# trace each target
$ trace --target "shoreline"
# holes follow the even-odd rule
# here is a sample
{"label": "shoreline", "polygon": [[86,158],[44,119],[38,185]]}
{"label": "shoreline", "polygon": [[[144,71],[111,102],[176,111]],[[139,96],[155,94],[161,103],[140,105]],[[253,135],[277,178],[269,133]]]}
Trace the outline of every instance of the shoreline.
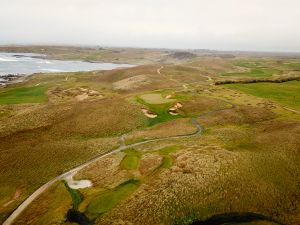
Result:
{"label": "shoreline", "polygon": [[[0,75],[0,88],[6,87],[9,85],[23,82],[27,77],[38,74],[59,73],[67,73],[88,72],[108,70],[128,68],[135,67],[136,65],[118,62],[111,61],[111,62],[87,60],[83,59],[73,60],[53,59],[51,56],[44,54],[31,53],[23,52],[10,52],[8,51],[4,52],[0,50],[0,58],[3,53],[3,58],[0,62],[4,67],[4,69]],[[18,69],[10,70],[5,68],[11,64],[18,63],[18,60],[22,58],[31,58],[34,62],[28,61],[29,65],[28,70],[27,69],[26,64],[22,66],[19,72]],[[46,60],[46,62],[39,65],[40,62],[36,65],[35,59]],[[44,66],[49,64],[53,67]],[[83,63],[78,65],[75,63]],[[87,63],[92,65],[86,65]],[[97,66],[94,64],[100,64]],[[33,67],[31,65],[33,62]],[[6,62],[8,63],[6,66]]]}

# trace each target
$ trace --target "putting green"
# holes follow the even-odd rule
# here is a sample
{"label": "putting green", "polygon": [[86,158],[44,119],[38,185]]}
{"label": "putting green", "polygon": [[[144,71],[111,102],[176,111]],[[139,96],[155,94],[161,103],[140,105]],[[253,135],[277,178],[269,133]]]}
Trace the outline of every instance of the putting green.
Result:
{"label": "putting green", "polygon": [[146,103],[151,104],[159,104],[170,103],[176,101],[175,99],[169,99],[163,98],[161,94],[143,94],[145,95],[141,95],[140,98],[142,98]]}

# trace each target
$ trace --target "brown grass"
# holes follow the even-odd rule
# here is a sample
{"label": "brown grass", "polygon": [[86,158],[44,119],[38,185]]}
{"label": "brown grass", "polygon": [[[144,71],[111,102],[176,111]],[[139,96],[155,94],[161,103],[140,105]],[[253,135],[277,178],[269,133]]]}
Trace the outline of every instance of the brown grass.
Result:
{"label": "brown grass", "polygon": [[[3,126],[0,141],[0,157],[1,155],[0,170],[1,174],[0,183],[1,187],[9,187],[9,189],[16,189],[24,186],[24,190],[19,198],[14,202],[8,206],[1,209],[0,213],[4,217],[26,197],[37,188],[55,176],[99,154],[112,149],[118,145],[118,139],[112,136],[129,131],[143,125],[144,117],[139,109],[120,99],[109,100],[104,100],[83,102],[74,104],[52,105],[39,106],[26,109],[21,113],[9,118],[3,118],[2,123],[9,126]],[[2,197],[6,199],[6,194],[4,194]]]}
{"label": "brown grass", "polygon": [[230,105],[220,100],[204,96],[199,96],[201,97],[195,97],[188,101],[183,102],[183,106],[179,111],[183,112],[185,115],[197,117],[204,113],[206,113],[210,111],[214,111],[228,107],[230,107]]}
{"label": "brown grass", "polygon": [[238,106],[236,107],[219,111],[213,113],[209,115],[199,119],[199,122],[205,126],[206,127],[217,126],[221,126],[233,124],[239,125],[244,124],[251,124],[264,121],[267,120],[273,119],[276,115],[271,111],[265,108],[249,106]]}
{"label": "brown grass", "polygon": [[158,124],[152,127],[142,130],[134,131],[124,137],[126,137],[126,141],[127,143],[131,143],[136,142],[140,140],[144,140],[162,137],[167,137],[179,135],[190,134],[195,132],[196,130],[195,126],[192,124],[190,119],[177,119],[175,120],[174,120]]}
{"label": "brown grass", "polygon": [[72,202],[71,198],[67,190],[62,182],[57,182],[48,190],[39,196],[22,214],[16,221],[14,224],[22,225],[26,225],[55,224],[59,224],[64,223],[65,213],[70,207],[71,209]]}

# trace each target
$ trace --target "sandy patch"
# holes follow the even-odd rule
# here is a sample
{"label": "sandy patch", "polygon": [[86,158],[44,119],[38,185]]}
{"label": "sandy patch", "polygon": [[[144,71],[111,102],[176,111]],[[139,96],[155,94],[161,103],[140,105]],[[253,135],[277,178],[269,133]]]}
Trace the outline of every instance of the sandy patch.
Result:
{"label": "sandy patch", "polygon": [[82,101],[88,98],[90,96],[86,93],[82,93],[84,94],[78,95],[74,98],[78,101]]}
{"label": "sandy patch", "polygon": [[178,102],[179,103],[176,103],[173,107],[169,108],[169,114],[174,116],[179,114],[178,109],[182,108],[184,106],[182,104]]}
{"label": "sandy patch", "polygon": [[146,109],[141,109],[145,116],[147,116],[149,118],[156,118],[157,116],[157,115],[153,113]]}
{"label": "sandy patch", "polygon": [[81,88],[83,87],[78,88],[74,88],[64,89],[58,87],[54,89],[53,89],[48,92],[49,101],[52,102],[63,100],[65,101],[67,100],[71,100],[82,101],[88,98],[89,97],[104,97],[98,91],[86,88]]}
{"label": "sandy patch", "polygon": [[138,75],[136,76],[130,77],[113,83],[113,89],[116,90],[131,90],[136,89],[143,86],[147,85],[151,83],[151,80],[145,75]]}
{"label": "sandy patch", "polygon": [[98,91],[93,90],[89,90],[88,93],[89,96],[103,96],[101,95],[100,94]]}
{"label": "sandy patch", "polygon": [[72,174],[68,176],[63,179],[67,182],[69,187],[73,189],[78,189],[87,188],[92,186],[92,182],[89,180],[74,180],[73,178],[74,174]]}

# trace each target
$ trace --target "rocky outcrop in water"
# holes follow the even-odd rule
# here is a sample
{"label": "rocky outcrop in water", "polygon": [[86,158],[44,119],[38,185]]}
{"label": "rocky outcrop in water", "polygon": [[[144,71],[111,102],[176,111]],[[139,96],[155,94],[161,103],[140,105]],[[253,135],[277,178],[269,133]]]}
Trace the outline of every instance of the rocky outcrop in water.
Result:
{"label": "rocky outcrop in water", "polygon": [[11,83],[16,80],[20,78],[21,77],[23,77],[23,75],[17,74],[6,74],[8,75],[4,75],[0,76],[0,86],[6,86],[6,84]]}

